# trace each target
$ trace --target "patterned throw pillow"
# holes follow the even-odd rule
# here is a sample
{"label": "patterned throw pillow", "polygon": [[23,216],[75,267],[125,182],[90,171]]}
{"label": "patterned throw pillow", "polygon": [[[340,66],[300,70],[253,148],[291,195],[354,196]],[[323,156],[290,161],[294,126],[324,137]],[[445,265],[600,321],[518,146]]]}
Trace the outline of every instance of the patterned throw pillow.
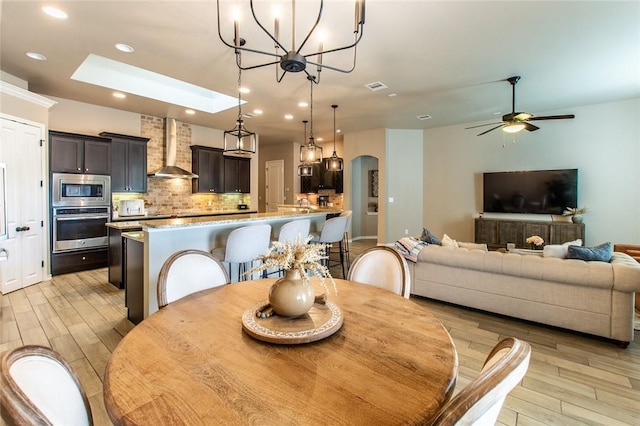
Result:
{"label": "patterned throw pillow", "polygon": [[421,240],[428,243],[429,244],[441,245],[441,241],[426,228],[423,228],[422,235],[421,233],[420,240]]}
{"label": "patterned throw pillow", "polygon": [[613,246],[611,242],[606,242],[606,243],[593,247],[589,247],[573,246],[575,245],[568,246],[568,250],[567,259],[577,259],[587,261],[596,261],[609,262],[612,256],[613,250]]}

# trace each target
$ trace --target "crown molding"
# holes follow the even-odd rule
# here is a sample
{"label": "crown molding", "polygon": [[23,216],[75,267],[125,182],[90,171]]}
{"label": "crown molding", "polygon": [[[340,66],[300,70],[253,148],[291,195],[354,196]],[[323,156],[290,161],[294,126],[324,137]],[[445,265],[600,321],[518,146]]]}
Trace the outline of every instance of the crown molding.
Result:
{"label": "crown molding", "polygon": [[9,95],[26,101],[48,109],[58,102],[45,97],[21,88],[19,87],[3,81],[0,81],[0,93]]}

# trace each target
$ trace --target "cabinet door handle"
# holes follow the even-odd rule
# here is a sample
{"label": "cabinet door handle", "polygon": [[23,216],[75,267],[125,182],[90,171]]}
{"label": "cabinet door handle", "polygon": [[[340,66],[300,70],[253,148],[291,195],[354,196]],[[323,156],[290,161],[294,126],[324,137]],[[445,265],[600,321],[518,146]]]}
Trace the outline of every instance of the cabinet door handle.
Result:
{"label": "cabinet door handle", "polygon": [[77,171],[81,171],[81,168],[77,168]]}

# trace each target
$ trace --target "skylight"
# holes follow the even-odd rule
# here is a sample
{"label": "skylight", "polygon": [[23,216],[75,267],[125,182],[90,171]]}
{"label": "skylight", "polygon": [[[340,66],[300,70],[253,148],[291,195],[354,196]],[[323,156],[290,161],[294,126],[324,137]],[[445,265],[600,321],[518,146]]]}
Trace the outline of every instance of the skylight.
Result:
{"label": "skylight", "polygon": [[72,75],[71,79],[88,83],[164,102],[214,114],[238,105],[238,98],[229,96],[182,81],[140,68],[93,54],[89,54],[83,62]]}

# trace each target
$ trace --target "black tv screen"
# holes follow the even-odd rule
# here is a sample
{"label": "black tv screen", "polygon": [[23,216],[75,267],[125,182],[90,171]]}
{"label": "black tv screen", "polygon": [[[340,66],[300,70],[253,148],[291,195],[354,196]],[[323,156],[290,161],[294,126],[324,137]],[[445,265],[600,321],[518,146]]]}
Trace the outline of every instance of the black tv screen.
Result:
{"label": "black tv screen", "polygon": [[523,171],[483,173],[483,212],[522,213],[545,214],[562,214],[567,207],[577,207],[578,169],[564,169],[558,170]]}

